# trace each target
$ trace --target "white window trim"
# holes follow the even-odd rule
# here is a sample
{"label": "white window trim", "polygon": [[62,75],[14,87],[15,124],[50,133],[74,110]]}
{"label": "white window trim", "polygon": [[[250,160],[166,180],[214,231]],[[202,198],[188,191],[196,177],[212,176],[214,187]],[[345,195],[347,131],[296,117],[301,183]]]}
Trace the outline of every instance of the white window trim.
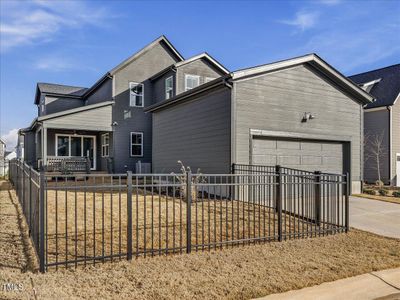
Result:
{"label": "white window trim", "polygon": [[[173,76],[170,76],[166,78],[165,81],[165,99],[169,99],[173,97],[173,91],[174,87],[173,89],[174,85]],[[172,92],[171,97],[168,97],[167,82],[169,80],[171,80],[172,86],[171,85],[170,89]]]}
{"label": "white window trim", "polygon": [[198,81],[198,87],[200,84],[200,77],[199,75],[185,74],[185,91],[187,91],[191,89],[192,89],[194,88],[189,88],[188,90],[187,83],[187,79],[191,77],[192,78],[196,78]]}
{"label": "white window trim", "polygon": [[[106,133],[101,135],[101,157],[109,157],[109,149],[110,151],[109,145],[110,147],[109,140],[109,133]],[[103,144],[104,140],[105,139],[103,138],[107,136],[108,138],[108,142],[107,144]],[[104,154],[105,150],[104,152],[104,149],[107,148],[107,154]]]}
{"label": "white window trim", "polygon": [[[133,157],[143,157],[144,145],[143,147],[144,143],[143,136],[143,132],[130,132],[130,156]],[[141,155],[132,155],[132,135],[135,134],[141,135],[141,144],[133,144],[136,145],[140,145],[141,147]]]}
{"label": "white window trim", "polygon": [[[131,81],[130,83],[129,81],[129,97],[130,95],[129,102],[129,107],[144,107],[145,94],[144,91],[144,84],[142,83],[135,82]],[[132,85],[142,85],[142,105],[136,105],[136,101],[135,100],[134,105],[130,105],[132,104],[132,101],[131,96],[132,98],[131,91]]]}
{"label": "white window trim", "polygon": [[96,148],[96,136],[90,135],[83,135],[59,134],[55,134],[55,156],[58,157],[58,153],[57,149],[58,143],[58,137],[69,137],[69,145],[68,156],[63,156],[66,157],[71,157],[71,137],[81,137],[81,157],[85,157],[83,154],[83,138],[87,137],[92,138],[93,138],[93,165],[94,167],[90,169],[92,170],[96,170],[97,155]]}

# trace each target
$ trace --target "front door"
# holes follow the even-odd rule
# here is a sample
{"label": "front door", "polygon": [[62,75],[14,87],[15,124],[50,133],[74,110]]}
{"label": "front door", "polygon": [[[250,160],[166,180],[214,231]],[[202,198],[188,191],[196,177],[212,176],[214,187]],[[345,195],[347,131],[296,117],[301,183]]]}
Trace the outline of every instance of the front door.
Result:
{"label": "front door", "polygon": [[397,178],[396,186],[400,187],[400,153],[397,153],[396,156],[396,176],[397,174],[396,178]]}

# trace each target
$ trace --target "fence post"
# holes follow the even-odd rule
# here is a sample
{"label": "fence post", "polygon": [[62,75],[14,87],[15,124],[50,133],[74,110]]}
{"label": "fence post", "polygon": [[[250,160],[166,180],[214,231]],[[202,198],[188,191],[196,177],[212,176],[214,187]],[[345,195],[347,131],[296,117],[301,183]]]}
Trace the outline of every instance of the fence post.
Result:
{"label": "fence post", "polygon": [[189,253],[191,252],[191,207],[192,197],[191,193],[192,187],[192,175],[190,171],[189,170],[186,174],[186,193],[187,213],[186,211],[187,219],[187,235],[186,240],[187,238],[187,243],[186,252]]}
{"label": "fence post", "polygon": [[131,260],[132,258],[132,221],[133,223],[132,216],[132,172],[128,170],[127,175],[127,260]]}
{"label": "fence post", "polygon": [[44,262],[45,256],[45,173],[43,169],[40,172],[40,184],[39,199],[40,211],[39,226],[40,234],[39,239],[40,243],[39,250],[39,268],[40,272],[44,273],[45,271],[45,260]]}
{"label": "fence post", "polygon": [[350,186],[350,182],[349,173],[346,173],[346,182],[345,199],[345,232],[347,233],[349,230],[349,202]]}
{"label": "fence post", "polygon": [[315,209],[315,221],[318,226],[320,226],[321,222],[321,173],[322,175],[321,171],[315,171],[314,174],[314,189],[315,197],[314,201]]}
{"label": "fence post", "polygon": [[275,169],[276,179],[276,197],[275,202],[276,208],[276,212],[278,215],[278,239],[281,243],[282,239],[282,178],[281,167],[280,165],[276,165]]}

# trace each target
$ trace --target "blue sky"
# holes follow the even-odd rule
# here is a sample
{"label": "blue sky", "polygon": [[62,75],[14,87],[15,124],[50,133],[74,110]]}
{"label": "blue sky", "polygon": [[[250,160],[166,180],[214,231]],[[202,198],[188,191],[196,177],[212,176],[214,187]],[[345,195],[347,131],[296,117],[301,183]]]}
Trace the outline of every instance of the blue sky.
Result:
{"label": "blue sky", "polygon": [[14,1],[2,0],[0,10],[0,56],[0,89],[1,111],[0,133],[10,146],[15,145],[16,129],[28,126],[37,112],[33,104],[36,82],[47,82],[88,87],[111,68],[162,34],[166,36],[186,58],[206,50],[229,69],[233,70],[315,52],[344,74],[349,75],[393,64],[400,62],[400,1],[364,1],[326,0],[304,1],[115,1]]}

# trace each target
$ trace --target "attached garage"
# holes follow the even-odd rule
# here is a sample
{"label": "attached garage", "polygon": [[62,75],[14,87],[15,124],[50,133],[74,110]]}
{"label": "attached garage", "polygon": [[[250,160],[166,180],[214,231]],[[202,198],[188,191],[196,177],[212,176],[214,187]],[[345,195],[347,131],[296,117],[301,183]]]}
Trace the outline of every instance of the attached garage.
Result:
{"label": "attached garage", "polygon": [[296,169],[340,174],[349,173],[352,182],[351,191],[355,193],[360,192],[362,179],[363,143],[363,106],[371,102],[374,98],[330,66],[316,55],[312,54],[307,56],[237,71],[147,108],[153,115],[153,172],[174,171],[173,166],[177,160],[181,160],[193,170],[200,168],[202,173],[210,173],[225,174],[232,163],[238,164],[279,165]]}
{"label": "attached garage", "polygon": [[277,138],[261,137],[255,136],[252,141],[251,163],[261,165],[280,165],[286,167],[312,171],[318,170],[324,172],[342,174],[346,168],[344,168],[344,154],[344,146],[342,142],[336,142],[316,140],[282,139]]}

